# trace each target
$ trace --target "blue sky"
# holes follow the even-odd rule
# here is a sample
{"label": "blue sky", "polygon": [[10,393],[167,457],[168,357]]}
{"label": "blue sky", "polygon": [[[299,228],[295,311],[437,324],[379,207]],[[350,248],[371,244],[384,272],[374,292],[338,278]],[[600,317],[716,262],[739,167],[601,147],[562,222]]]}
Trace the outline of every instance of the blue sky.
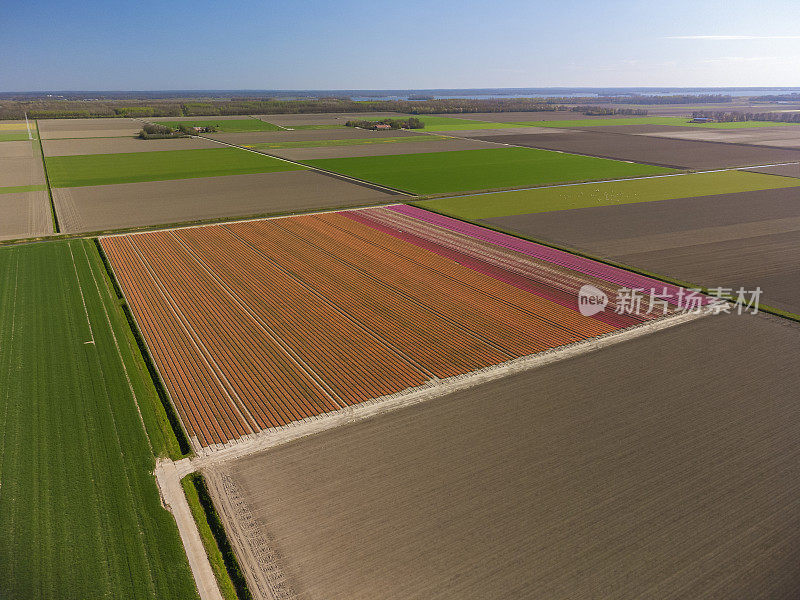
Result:
{"label": "blue sky", "polygon": [[599,1],[517,1],[474,2],[449,0],[396,2],[352,0],[324,3],[300,1],[276,2],[146,1],[134,2],[7,1],[0,10],[0,91],[206,89],[369,89],[576,86],[800,86],[800,13],[795,2],[769,0],[685,2]]}

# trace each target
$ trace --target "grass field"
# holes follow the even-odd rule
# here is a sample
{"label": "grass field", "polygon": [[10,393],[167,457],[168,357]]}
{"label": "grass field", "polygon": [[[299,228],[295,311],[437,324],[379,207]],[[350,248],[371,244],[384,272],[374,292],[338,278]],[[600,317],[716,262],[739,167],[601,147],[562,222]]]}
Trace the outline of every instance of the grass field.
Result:
{"label": "grass field", "polygon": [[6,134],[0,133],[0,142],[15,141],[21,141],[30,139],[28,133],[8,133]]}
{"label": "grass field", "polygon": [[183,121],[158,121],[156,123],[177,129],[179,126],[184,125],[191,127],[212,127],[216,128],[218,132],[237,132],[260,131],[276,131],[284,129],[267,122],[257,119],[222,119],[218,120],[208,119],[203,120]]}
{"label": "grass field", "polygon": [[167,180],[298,170],[302,167],[262,155],[233,148],[123,153],[50,157],[45,159],[52,187],[71,187]]}
{"label": "grass field", "polygon": [[664,177],[517,191],[429,200],[416,203],[421,207],[430,209],[463,219],[472,220],[570,209],[654,201],[690,197],[793,187],[799,185],[800,181],[791,178],[738,171],[724,171],[722,172],[690,174],[673,177]]}
{"label": "grass field", "polygon": [[754,121],[722,123],[691,123],[688,117],[624,117],[622,118],[602,118],[566,120],[515,122],[512,126],[530,126],[559,128],[605,126],[647,125],[684,126],[691,127],[730,129],[737,128],[750,128],[780,126],[786,126],[788,123]]}
{"label": "grass field", "polygon": [[170,442],[161,405],[118,305],[93,242],[86,240],[27,245],[0,250],[0,430],[0,530],[4,533],[0,551],[0,597],[5,599],[70,598],[196,598],[195,587],[172,515],[162,508],[153,476],[154,458],[147,439],[156,453],[169,453]]}
{"label": "grass field", "polygon": [[0,187],[0,194],[13,193],[21,193],[34,191],[47,190],[47,185],[31,185],[29,186],[16,186]]}
{"label": "grass field", "polygon": [[367,138],[361,139],[357,138],[347,139],[293,141],[279,142],[270,142],[246,145],[244,147],[256,149],[280,149],[309,148],[335,146],[344,146],[377,144],[392,143],[427,142],[439,140],[452,139],[445,136],[428,135],[424,136],[414,136],[384,137],[371,139]]}
{"label": "grass field", "polygon": [[668,168],[622,162],[613,160],[525,148],[498,148],[421,154],[310,160],[306,164],[418,194],[430,194],[530,186],[556,182],[589,180],[639,176],[675,172]]}

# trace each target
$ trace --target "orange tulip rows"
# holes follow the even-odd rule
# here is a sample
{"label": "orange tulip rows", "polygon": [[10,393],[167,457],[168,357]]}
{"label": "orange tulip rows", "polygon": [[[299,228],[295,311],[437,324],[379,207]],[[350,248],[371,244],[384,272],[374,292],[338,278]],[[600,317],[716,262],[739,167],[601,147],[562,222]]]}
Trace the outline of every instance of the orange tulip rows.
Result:
{"label": "orange tulip rows", "polygon": [[[499,279],[341,213],[329,213],[102,238],[102,243],[162,377],[189,434],[202,446],[222,443],[253,433],[422,385],[431,379],[451,377],[614,330],[620,325],[581,315],[568,306]],[[506,249],[489,248],[497,265]],[[508,265],[519,260],[508,250]]]}

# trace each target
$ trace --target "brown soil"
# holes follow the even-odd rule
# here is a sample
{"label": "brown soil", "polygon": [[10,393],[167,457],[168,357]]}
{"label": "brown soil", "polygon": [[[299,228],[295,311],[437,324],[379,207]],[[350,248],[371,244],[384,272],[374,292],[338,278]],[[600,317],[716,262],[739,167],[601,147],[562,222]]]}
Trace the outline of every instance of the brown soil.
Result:
{"label": "brown soil", "polygon": [[707,598],[796,597],[800,591],[794,548],[800,544],[797,494],[800,488],[800,448],[795,425],[800,418],[797,325],[762,317],[707,318],[361,422],[314,435],[222,467],[239,492],[258,542],[270,551],[272,572],[280,572],[284,585],[306,600],[548,598]]}
{"label": "brown soil", "polygon": [[423,135],[402,130],[374,131],[343,127],[334,129],[322,130],[265,131],[260,132],[224,133],[210,134],[206,137],[238,145],[243,145],[272,142],[297,141],[311,141],[341,139],[374,139],[384,137],[390,137]]}
{"label": "brown soil", "polygon": [[64,156],[98,154],[139,152],[216,148],[220,146],[213,142],[199,138],[190,138],[143,140],[132,137],[112,137],[108,138],[95,138],[73,139],[43,140],[43,147],[46,156]]}
{"label": "brown soil", "polygon": [[54,189],[53,194],[60,223],[65,232],[94,231],[148,225],[172,223],[206,219],[309,210],[363,204],[376,204],[391,200],[392,196],[375,190],[309,171],[294,171],[165,181]]}
{"label": "brown soil", "polygon": [[49,201],[46,190],[33,192],[0,194],[0,240],[36,237],[53,233]]}
{"label": "brown soil", "polygon": [[113,119],[98,118],[100,119],[47,119],[38,121],[40,134],[43,139],[72,138],[105,137],[134,136],[142,127],[142,122],[137,120],[125,118]]}
{"label": "brown soil", "polygon": [[800,178],[800,164],[795,163],[795,164],[782,165],[778,166],[767,167],[752,169],[747,169],[750,171],[774,175],[791,177]]}
{"label": "brown soil", "polygon": [[572,131],[550,135],[488,136],[476,136],[477,139],[507,143],[536,148],[547,149],[659,165],[700,169],[759,165],[776,162],[800,161],[800,150],[781,149],[733,144],[678,140],[667,138],[584,131]]}

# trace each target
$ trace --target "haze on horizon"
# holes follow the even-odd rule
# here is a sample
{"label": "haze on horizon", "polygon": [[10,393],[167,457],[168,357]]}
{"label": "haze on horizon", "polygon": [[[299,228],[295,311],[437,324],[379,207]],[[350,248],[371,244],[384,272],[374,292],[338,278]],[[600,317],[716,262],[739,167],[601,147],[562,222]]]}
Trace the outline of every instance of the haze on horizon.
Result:
{"label": "haze on horizon", "polygon": [[302,89],[394,89],[528,87],[603,87],[666,86],[673,87],[796,86],[800,59],[800,21],[795,4],[786,0],[766,0],[756,5],[744,1],[695,3],[682,0],[667,5],[614,0],[602,3],[575,0],[559,3],[510,0],[501,4],[464,3],[447,0],[437,3],[346,0],[340,3],[266,3],[247,0],[232,6],[206,0],[163,3],[109,4],[91,0],[81,4],[47,1],[17,6],[6,12],[0,47],[0,91],[81,90]]}

